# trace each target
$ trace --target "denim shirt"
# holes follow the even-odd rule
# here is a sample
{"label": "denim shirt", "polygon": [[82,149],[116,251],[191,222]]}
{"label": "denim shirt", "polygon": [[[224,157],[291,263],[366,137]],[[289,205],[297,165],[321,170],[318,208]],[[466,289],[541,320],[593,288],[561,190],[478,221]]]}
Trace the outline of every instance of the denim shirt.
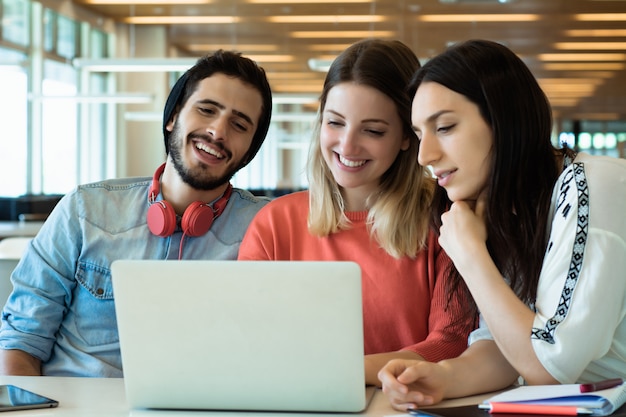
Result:
{"label": "denim shirt", "polygon": [[218,259],[235,260],[244,234],[250,221],[267,200],[255,197],[246,191],[235,188],[225,209],[205,235],[198,237],[185,236],[181,246],[182,232],[179,226],[172,236],[163,238],[152,234],[147,226],[148,194],[151,178],[129,178],[104,181],[80,186],[62,198],[28,248],[11,276],[14,289],[3,310],[0,332],[0,349],[20,349],[41,360],[43,375],[68,376],[123,377],[118,337],[110,268],[111,263],[117,259],[179,259],[179,247],[182,251],[182,259]]}

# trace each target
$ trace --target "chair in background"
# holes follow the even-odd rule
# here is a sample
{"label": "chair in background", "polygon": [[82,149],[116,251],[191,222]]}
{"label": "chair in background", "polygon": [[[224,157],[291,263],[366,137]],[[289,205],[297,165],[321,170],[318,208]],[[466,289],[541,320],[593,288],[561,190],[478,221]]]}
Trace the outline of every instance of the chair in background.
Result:
{"label": "chair in background", "polygon": [[0,308],[4,305],[13,288],[10,279],[11,274],[19,261],[26,248],[32,239],[32,237],[11,237],[0,240]]}

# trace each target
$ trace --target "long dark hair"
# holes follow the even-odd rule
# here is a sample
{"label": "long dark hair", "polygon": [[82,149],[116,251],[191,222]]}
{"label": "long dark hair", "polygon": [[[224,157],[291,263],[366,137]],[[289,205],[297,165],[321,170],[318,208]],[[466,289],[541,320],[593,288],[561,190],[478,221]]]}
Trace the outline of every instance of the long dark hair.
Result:
{"label": "long dark hair", "polygon": [[[547,225],[551,201],[552,189],[560,173],[556,163],[556,150],[551,142],[552,118],[550,104],[533,75],[521,59],[505,46],[487,40],[471,40],[453,46],[428,62],[415,74],[409,88],[413,96],[422,82],[435,82],[462,95],[477,105],[482,116],[493,132],[493,147],[487,193],[486,223],[488,234],[488,250],[497,267],[520,299],[527,303],[534,302],[548,237]],[[437,231],[441,225],[440,215],[451,205],[444,188],[436,187],[431,220]],[[452,286],[459,286],[461,279],[457,270],[452,270]]]}

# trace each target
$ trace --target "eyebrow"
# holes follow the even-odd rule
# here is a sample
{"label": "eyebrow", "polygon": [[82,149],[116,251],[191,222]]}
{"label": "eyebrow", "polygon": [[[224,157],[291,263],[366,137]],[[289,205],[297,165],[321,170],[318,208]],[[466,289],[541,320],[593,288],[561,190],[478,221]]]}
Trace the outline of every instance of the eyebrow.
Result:
{"label": "eyebrow", "polygon": [[[426,122],[430,123],[437,119],[442,115],[448,113],[453,113],[453,110],[447,110],[443,109],[445,110],[441,110],[429,116],[426,120]],[[412,125],[413,130],[416,131],[419,129],[416,126]]]}
{"label": "eyebrow", "polygon": [[[222,104],[216,101],[209,99],[205,99],[201,100],[198,100],[197,103],[202,104],[209,104],[214,106],[222,110],[224,110],[226,107]],[[255,126],[255,124],[251,118],[246,114],[240,111],[236,110],[232,110],[232,113],[237,116],[242,118],[252,125],[253,126]]]}
{"label": "eyebrow", "polygon": [[447,110],[443,109],[445,110],[441,110],[433,114],[427,118],[427,121],[431,122],[435,120],[445,113],[451,113],[454,111],[452,110]]}
{"label": "eyebrow", "polygon": [[[382,119],[377,119],[374,118],[370,119],[365,119],[360,122],[362,123],[373,122],[378,123],[382,123],[386,125],[389,125],[389,121],[388,123],[387,121]],[[345,118],[345,116],[344,116],[340,113],[331,109],[327,110],[324,111],[327,112],[328,112],[336,115],[342,118]]]}

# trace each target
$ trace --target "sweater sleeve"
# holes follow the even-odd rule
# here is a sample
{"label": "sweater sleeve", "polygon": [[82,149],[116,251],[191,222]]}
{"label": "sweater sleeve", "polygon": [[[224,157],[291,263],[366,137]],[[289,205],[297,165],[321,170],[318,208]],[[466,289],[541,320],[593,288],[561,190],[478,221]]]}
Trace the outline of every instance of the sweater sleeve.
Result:
{"label": "sweater sleeve", "polygon": [[430,302],[429,329],[427,337],[422,341],[404,348],[401,350],[409,350],[418,354],[428,361],[435,362],[460,355],[468,347],[468,337],[470,333],[477,325],[477,316],[471,313],[470,300],[460,292],[456,291],[449,297],[446,282],[446,272],[451,265],[451,260],[439,245],[435,234],[431,233],[429,237],[428,249],[428,274],[434,277],[434,285]]}
{"label": "sweater sleeve", "polygon": [[626,318],[626,215],[626,161],[613,158],[579,154],[574,164],[564,171],[555,187],[550,237],[539,280],[531,340],[535,354],[547,371],[562,384],[626,376]]}

